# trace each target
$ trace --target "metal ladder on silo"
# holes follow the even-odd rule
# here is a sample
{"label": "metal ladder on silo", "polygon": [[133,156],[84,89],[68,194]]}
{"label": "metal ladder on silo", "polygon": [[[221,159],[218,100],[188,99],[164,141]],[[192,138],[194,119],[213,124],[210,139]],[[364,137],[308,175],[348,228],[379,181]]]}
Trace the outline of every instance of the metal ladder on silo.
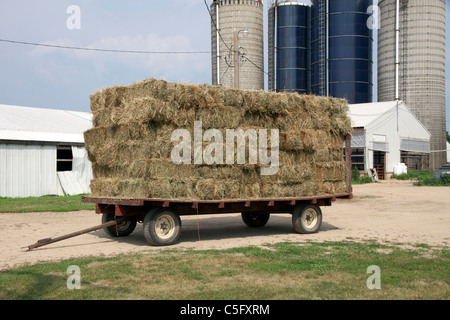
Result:
{"label": "metal ladder on silo", "polygon": [[326,36],[326,14],[325,1],[319,1],[318,8],[318,26],[319,48],[319,72],[318,76],[319,86],[319,91],[318,93],[321,97],[326,95],[325,85],[326,79],[326,42],[327,41]]}

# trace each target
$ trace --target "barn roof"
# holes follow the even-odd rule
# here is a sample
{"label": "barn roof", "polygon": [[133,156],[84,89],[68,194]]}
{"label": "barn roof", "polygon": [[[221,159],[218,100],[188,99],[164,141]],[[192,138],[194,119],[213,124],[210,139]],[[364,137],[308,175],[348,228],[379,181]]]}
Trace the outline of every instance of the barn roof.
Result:
{"label": "barn roof", "polygon": [[84,112],[28,107],[4,105],[0,105],[0,140],[5,141],[38,142],[72,143],[83,144],[84,140],[83,132],[92,127],[92,113]]}
{"label": "barn roof", "polygon": [[[350,104],[348,113],[346,114],[350,117],[353,128],[368,128],[376,122],[379,122],[381,117],[383,117],[382,121],[392,120],[396,116],[392,116],[396,113],[397,107],[397,101],[390,101],[386,102],[380,102],[356,104]],[[413,136],[421,135],[428,140],[431,135],[431,133],[415,115],[403,101],[398,101],[398,107],[401,113],[398,113],[405,130],[410,130],[409,134]]]}
{"label": "barn roof", "polygon": [[358,104],[349,104],[349,110],[348,115],[351,119],[352,127],[356,128],[359,127],[367,127],[371,123],[380,117],[387,112],[391,110],[396,107],[397,101],[389,101],[387,102],[364,103]]}

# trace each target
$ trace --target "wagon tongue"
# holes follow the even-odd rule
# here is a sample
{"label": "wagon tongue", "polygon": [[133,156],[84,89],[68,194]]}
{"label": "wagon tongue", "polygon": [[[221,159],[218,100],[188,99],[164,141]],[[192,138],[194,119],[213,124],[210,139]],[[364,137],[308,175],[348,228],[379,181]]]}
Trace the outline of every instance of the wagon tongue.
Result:
{"label": "wagon tongue", "polygon": [[77,236],[104,228],[112,226],[120,223],[121,222],[118,218],[117,220],[110,221],[106,223],[93,227],[79,231],[62,236],[54,238],[45,238],[37,241],[36,243],[22,248],[28,248],[27,252],[28,251],[53,243],[60,241]]}
{"label": "wagon tongue", "polygon": [[37,241],[37,244],[45,244],[49,243],[52,239],[53,238],[44,238],[46,239],[41,239]]}

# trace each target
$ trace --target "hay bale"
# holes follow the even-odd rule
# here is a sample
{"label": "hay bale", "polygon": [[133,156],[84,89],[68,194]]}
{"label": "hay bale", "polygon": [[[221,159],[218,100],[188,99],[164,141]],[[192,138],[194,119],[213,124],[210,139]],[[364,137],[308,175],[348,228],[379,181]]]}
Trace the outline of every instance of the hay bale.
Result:
{"label": "hay bale", "polygon": [[[182,84],[150,79],[128,85],[100,90],[91,96],[91,108],[93,115],[93,128],[85,132],[85,146],[92,163],[94,178],[91,182],[92,196],[158,198],[200,200],[272,198],[322,195],[346,192],[345,165],[342,152],[343,140],[351,131],[350,121],[346,115],[348,107],[346,100],[308,95],[237,90],[217,86]],[[245,163],[237,163],[238,149],[235,144],[233,164],[227,164],[225,160],[227,129],[240,129],[248,133],[250,129],[259,134],[261,129],[268,129],[267,146],[271,147],[271,129],[279,129],[279,165],[275,175],[262,175],[262,170],[271,166],[262,163],[257,150],[252,150],[247,139],[244,152]],[[175,164],[171,157],[173,148],[181,141],[171,141],[173,130],[184,129],[194,138],[194,121],[202,121],[202,133],[215,128],[223,139],[216,147],[225,153],[213,159],[224,159],[222,164],[193,163],[197,154],[191,140],[191,164]],[[203,140],[201,152],[210,151],[211,142]],[[258,162],[250,163],[250,152],[258,158]],[[269,151],[267,155],[273,155],[274,150]]]}

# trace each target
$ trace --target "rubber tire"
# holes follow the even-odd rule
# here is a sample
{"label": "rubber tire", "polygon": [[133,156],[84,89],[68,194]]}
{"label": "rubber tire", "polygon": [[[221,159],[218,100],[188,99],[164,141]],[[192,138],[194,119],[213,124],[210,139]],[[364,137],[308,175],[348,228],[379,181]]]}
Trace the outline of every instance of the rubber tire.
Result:
{"label": "rubber tire", "polygon": [[[124,221],[117,224],[117,228],[116,229],[116,225],[104,228],[103,229],[109,236],[116,237],[121,237],[130,235],[135,229],[136,227],[137,222],[135,218],[133,217],[119,217]],[[115,219],[115,216],[112,214],[108,214],[104,213],[102,216],[102,224],[105,223],[109,222]]]}
{"label": "rubber tire", "polygon": [[243,212],[245,213],[241,213],[242,220],[243,220],[245,224],[249,227],[261,227],[266,225],[270,217],[270,213],[262,212]]}
{"label": "rubber tire", "polygon": [[[175,244],[178,240],[180,236],[181,232],[181,220],[178,214],[171,209],[163,208],[154,208],[147,213],[144,218],[143,222],[144,232],[144,236],[148,243],[152,245],[159,246],[165,246]],[[168,230],[170,234],[166,237],[161,235],[161,227],[158,231],[158,225],[162,223],[169,223],[172,230]]]}
{"label": "rubber tire", "polygon": [[[312,204],[297,204],[292,213],[292,220],[294,231],[298,233],[305,234],[309,234],[318,232],[321,226],[322,222],[322,212],[319,206]],[[313,222],[314,224],[310,226],[305,220],[310,220],[308,219],[313,218]]]}

